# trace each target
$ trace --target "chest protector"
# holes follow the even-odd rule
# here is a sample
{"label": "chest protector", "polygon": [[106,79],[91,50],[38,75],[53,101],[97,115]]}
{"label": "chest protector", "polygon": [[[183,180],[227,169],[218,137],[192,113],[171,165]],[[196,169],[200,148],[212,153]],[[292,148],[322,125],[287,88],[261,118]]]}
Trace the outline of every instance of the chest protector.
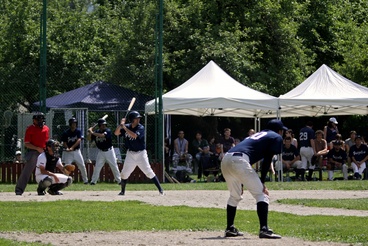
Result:
{"label": "chest protector", "polygon": [[55,172],[56,164],[59,158],[49,154],[48,152],[45,152],[46,156],[46,165],[45,169],[48,171],[53,172]]}

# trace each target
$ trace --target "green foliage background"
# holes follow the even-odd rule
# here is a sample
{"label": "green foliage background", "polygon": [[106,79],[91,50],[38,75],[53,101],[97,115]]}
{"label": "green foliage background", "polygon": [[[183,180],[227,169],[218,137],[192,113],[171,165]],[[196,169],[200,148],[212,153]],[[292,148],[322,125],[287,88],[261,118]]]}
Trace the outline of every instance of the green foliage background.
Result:
{"label": "green foliage background", "polygon": [[[359,0],[293,1],[289,0],[273,1],[245,1],[169,0],[164,2],[164,91],[173,89],[190,77],[212,59],[234,78],[244,84],[261,91],[277,96],[286,92],[301,82],[321,65],[326,64],[357,83],[368,85],[367,58],[368,50],[366,17],[368,9],[368,2]],[[48,1],[47,38],[48,48],[47,97],[59,94],[98,80],[102,80],[121,85],[143,93],[153,95],[154,81],[155,30],[157,14],[157,2],[145,0],[130,1],[112,0],[66,0],[62,1]],[[0,0],[0,87],[13,96],[3,97],[1,107],[15,109],[21,104],[27,108],[38,99],[39,65],[39,35],[42,0]],[[15,89],[27,87],[27,91]]]}
{"label": "green foliage background", "polygon": [[[235,0],[164,0],[163,93],[180,85],[192,76],[211,60],[215,61],[221,68],[236,80],[251,88],[276,96],[282,95],[299,84],[324,63],[339,73],[357,83],[368,86],[368,26],[367,22],[368,0],[320,0],[316,1],[286,0],[275,1]],[[125,87],[150,96],[155,96],[155,61],[158,9],[158,1],[146,0],[125,1],[121,0],[47,0],[47,97],[57,95],[100,80]],[[22,111],[33,111],[32,104],[39,101],[40,57],[40,24],[43,0],[0,0],[0,86],[2,93],[0,97],[0,113],[9,110],[15,113]],[[221,131],[215,127],[226,125],[235,128],[225,119],[203,121],[196,118],[194,122],[200,129],[208,128],[201,126],[207,124],[214,127],[208,132]],[[242,129],[235,129],[234,134],[241,138],[250,127],[242,122]],[[366,120],[350,119],[359,123],[356,127],[365,129]],[[178,129],[173,125],[174,135]],[[349,133],[350,129],[340,129]],[[186,128],[179,124],[178,128]]]}

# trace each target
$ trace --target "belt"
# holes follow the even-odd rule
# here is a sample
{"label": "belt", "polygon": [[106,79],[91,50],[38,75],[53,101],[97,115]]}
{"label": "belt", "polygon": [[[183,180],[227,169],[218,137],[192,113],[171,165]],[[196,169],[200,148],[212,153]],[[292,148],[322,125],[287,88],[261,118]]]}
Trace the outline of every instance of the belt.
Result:
{"label": "belt", "polygon": [[106,152],[112,149],[112,147],[111,147],[107,149],[100,149],[101,151]]}
{"label": "belt", "polygon": [[244,154],[245,153],[238,152],[234,152],[233,151],[232,156],[243,156]]}
{"label": "belt", "polygon": [[134,152],[140,152],[144,150],[136,150],[138,151],[133,150],[129,150],[127,151]]}

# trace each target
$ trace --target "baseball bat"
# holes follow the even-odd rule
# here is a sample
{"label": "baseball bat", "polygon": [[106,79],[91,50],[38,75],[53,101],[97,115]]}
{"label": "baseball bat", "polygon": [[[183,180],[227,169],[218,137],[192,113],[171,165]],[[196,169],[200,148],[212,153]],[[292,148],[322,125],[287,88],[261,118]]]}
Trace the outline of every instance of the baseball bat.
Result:
{"label": "baseball bat", "polygon": [[[102,119],[107,120],[105,119],[109,116],[107,114],[103,116]],[[93,128],[97,126],[98,124],[99,123],[95,123],[92,127]]]}
{"label": "baseball bat", "polygon": [[125,116],[124,118],[126,118],[128,114],[132,108],[136,100],[136,99],[137,98],[133,97],[130,103]]}

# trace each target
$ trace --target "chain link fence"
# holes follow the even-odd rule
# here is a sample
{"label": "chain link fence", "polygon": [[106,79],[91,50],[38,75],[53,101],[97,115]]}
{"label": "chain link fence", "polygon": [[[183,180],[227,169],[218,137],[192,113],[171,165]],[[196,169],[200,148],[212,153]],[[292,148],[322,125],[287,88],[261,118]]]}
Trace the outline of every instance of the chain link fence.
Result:
{"label": "chain link fence", "polygon": [[[157,3],[115,1],[117,2],[74,0],[61,2],[48,0],[47,13],[47,32],[46,95],[48,99],[62,95],[59,101],[53,105],[46,103],[46,123],[50,128],[50,136],[59,140],[62,134],[68,127],[68,119],[73,116],[77,117],[79,126],[85,136],[89,127],[105,114],[109,115],[107,119],[108,126],[113,132],[126,113],[127,107],[133,96],[139,98],[133,108],[144,115],[144,104],[155,96],[155,46]],[[21,150],[24,157],[24,136],[27,126],[32,124],[32,112],[40,110],[39,104],[41,91],[40,66],[40,26],[42,19],[42,1],[3,0],[0,12],[0,87],[2,92],[0,96],[0,162],[13,160],[17,150]],[[97,82],[101,82],[124,89],[125,94],[113,95],[114,90],[102,95],[99,87],[85,89],[86,97],[74,102],[79,92],[72,97],[68,94]],[[153,156],[155,143],[155,116],[142,117],[141,124],[147,124],[147,149],[152,159],[157,158]],[[94,159],[95,147],[84,139],[82,148],[85,159]],[[119,138],[114,138],[114,146],[121,154],[117,153],[120,159],[124,153],[123,144]],[[138,20],[130,17],[139,14],[144,7],[146,15]],[[113,105],[115,101],[123,103]]]}

